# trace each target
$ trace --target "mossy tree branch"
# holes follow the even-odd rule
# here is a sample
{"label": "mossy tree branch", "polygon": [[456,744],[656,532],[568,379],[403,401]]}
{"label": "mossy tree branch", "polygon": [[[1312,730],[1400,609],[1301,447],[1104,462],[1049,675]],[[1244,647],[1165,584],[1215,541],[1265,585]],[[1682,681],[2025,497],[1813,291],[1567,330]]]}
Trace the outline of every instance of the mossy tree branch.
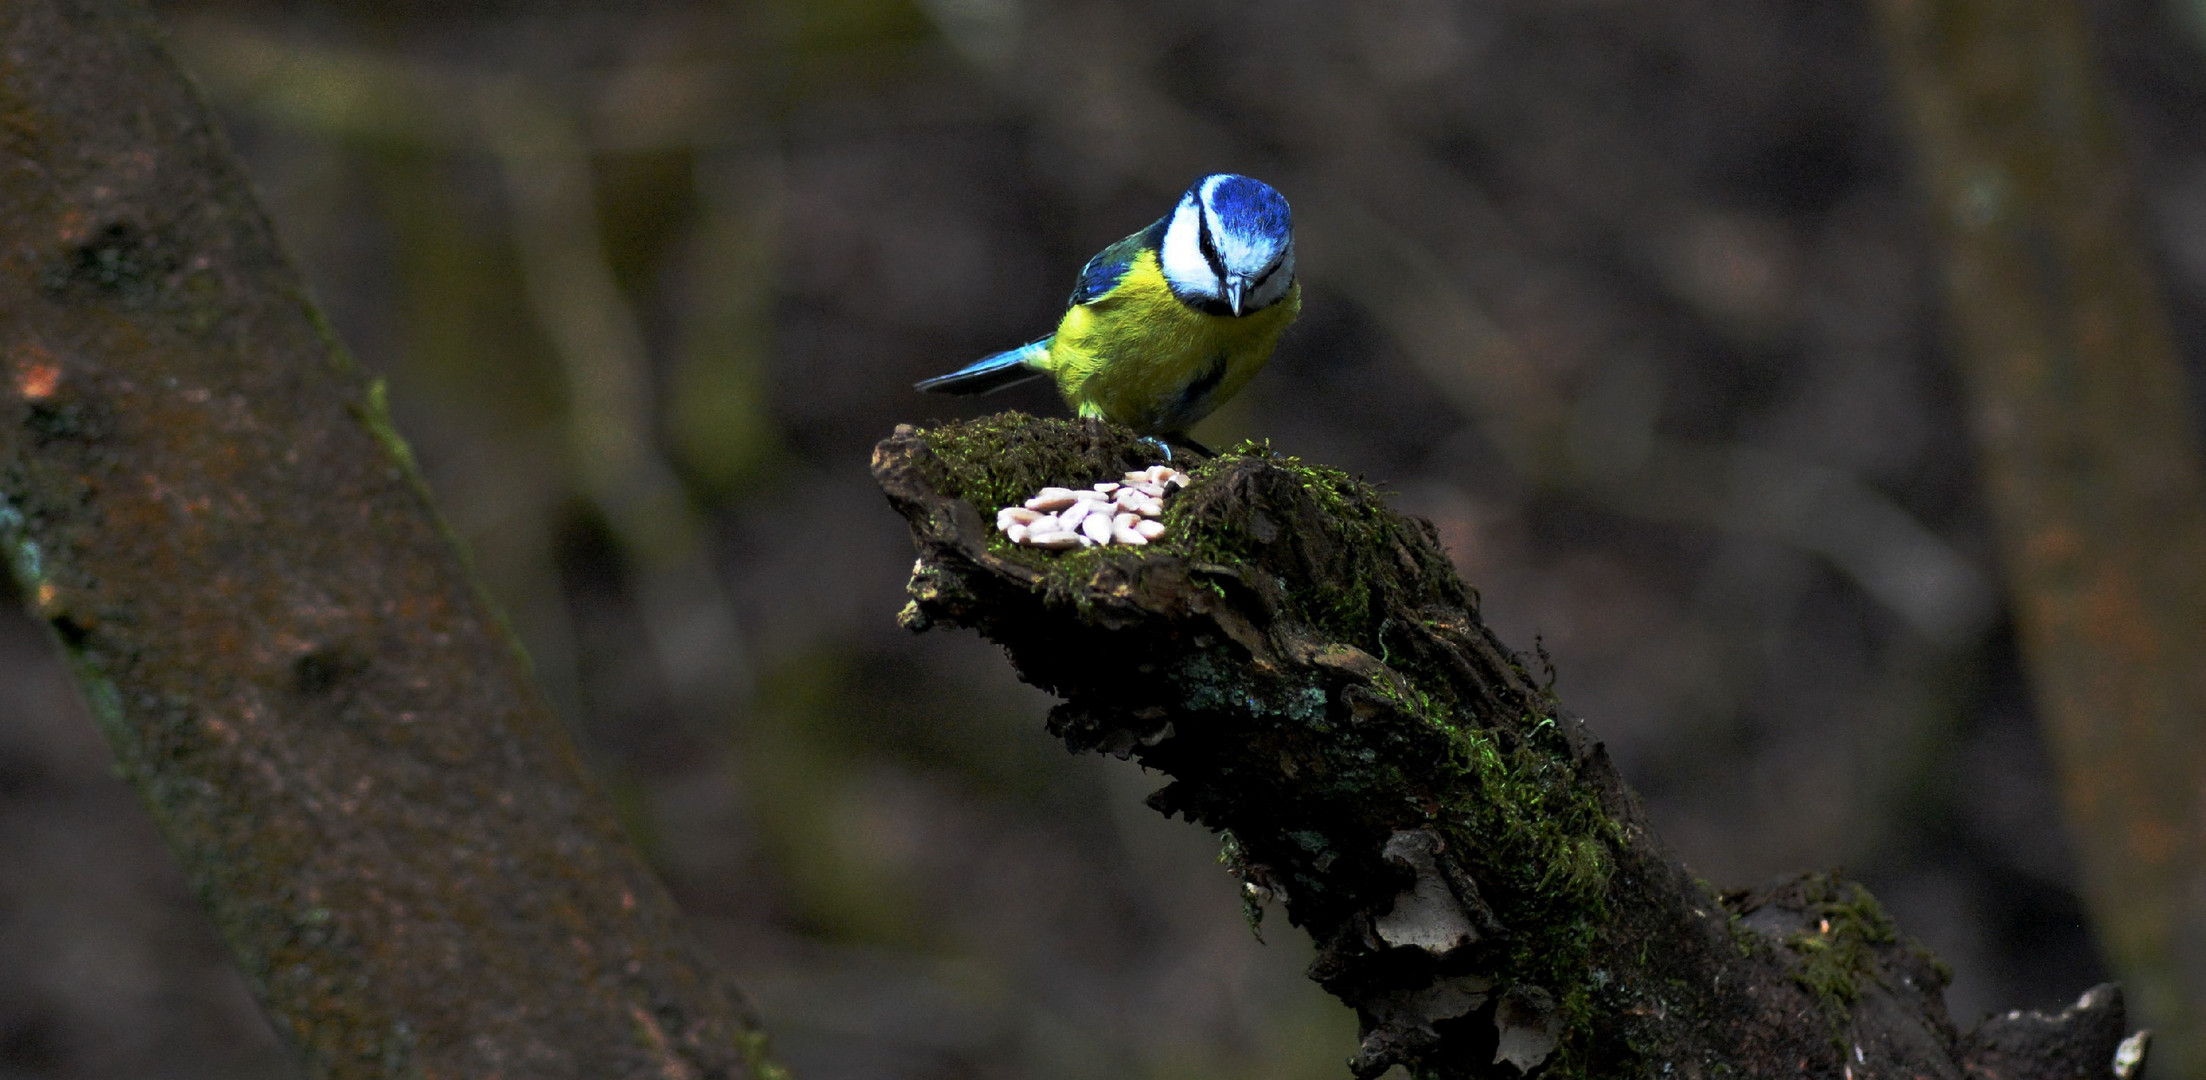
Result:
{"label": "mossy tree branch", "polygon": [[1319,944],[1311,976],[1358,1011],[1364,1035],[1351,1066],[1363,1078],[1401,1063],[1419,1077],[1646,1076],[1958,1077],[1973,1063],[2009,1080],[2062,1076],[2063,1055],[2107,1067],[2124,1032],[2118,991],[2102,987],[2061,1017],[2011,1015],[1963,1039],[1944,1012],[1941,966],[1898,933],[1861,888],[1822,874],[1719,897],[1662,848],[1597,740],[1478,619],[1476,595],[1459,580],[1426,523],[1395,515],[1369,487],[1334,471],[1248,447],[1202,464],[1166,513],[1167,534],[1153,546],[1054,553],[1009,545],[983,518],[1047,485],[1083,486],[1151,463],[1153,449],[1108,425],[1002,416],[963,425],[899,431],[875,450],[875,476],[911,526],[919,552],[905,624],[968,626],[1005,645],[1024,679],[1061,697],[1048,726],[1072,748],[1129,755],[1173,778],[1149,803],[1219,830],[1254,917],[1272,899]]}
{"label": "mossy tree branch", "polygon": [[202,107],[158,46],[149,16],[131,0],[19,0],[0,9],[0,538],[25,599],[58,634],[127,780],[137,788],[267,1010],[317,1077],[740,1077],[766,1074],[753,1021],[679,929],[672,903],[626,840],[436,517],[379,396],[329,334]]}

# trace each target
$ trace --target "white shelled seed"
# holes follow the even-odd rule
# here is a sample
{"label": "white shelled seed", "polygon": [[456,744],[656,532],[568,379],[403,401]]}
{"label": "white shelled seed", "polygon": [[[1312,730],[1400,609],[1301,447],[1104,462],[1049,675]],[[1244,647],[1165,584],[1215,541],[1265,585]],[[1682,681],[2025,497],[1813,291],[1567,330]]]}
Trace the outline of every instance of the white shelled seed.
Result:
{"label": "white shelled seed", "polygon": [[1058,487],[1046,487],[1025,503],[1025,508],[1040,511],[1060,510],[1072,505],[1075,500],[1075,493],[1069,489]]}
{"label": "white shelled seed", "polygon": [[1141,546],[1160,538],[1166,530],[1161,520],[1164,499],[1170,491],[1188,486],[1190,477],[1169,465],[1161,464],[1126,474],[1121,482],[1102,481],[1087,489],[1046,486],[1019,506],[1004,507],[997,512],[996,526],[1012,543],[1049,550],[1112,545]]}
{"label": "white shelled seed", "polygon": [[1031,546],[1054,550],[1062,550],[1084,546],[1084,537],[1078,533],[1063,531],[1044,533],[1029,533],[1025,542]]}

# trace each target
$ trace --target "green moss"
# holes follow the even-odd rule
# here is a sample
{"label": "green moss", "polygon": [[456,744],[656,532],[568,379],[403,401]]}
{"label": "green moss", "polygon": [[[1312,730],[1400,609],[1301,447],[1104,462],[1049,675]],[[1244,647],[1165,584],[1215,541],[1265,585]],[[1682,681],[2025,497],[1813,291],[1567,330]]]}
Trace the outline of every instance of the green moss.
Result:
{"label": "green moss", "polygon": [[1553,724],[1526,721],[1528,736],[1514,739],[1480,727],[1451,732],[1464,778],[1463,795],[1446,813],[1456,850],[1467,853],[1470,867],[1500,922],[1513,930],[1499,973],[1504,983],[1530,983],[1554,992],[1566,1024],[1562,1042],[1545,1075],[1566,1078],[1583,1072],[1584,1035],[1589,1029],[1597,974],[1591,952],[1609,912],[1606,897],[1614,865],[1614,850],[1624,842],[1589,786],[1579,783]]}
{"label": "green moss", "polygon": [[18,584],[27,595],[33,593],[44,578],[43,560],[38,545],[25,535],[26,520],[23,514],[4,498],[0,498],[0,548],[4,548],[8,569],[13,573]]}
{"label": "green moss", "polygon": [[[937,491],[970,502],[989,519],[1001,507],[1018,505],[1044,486],[1086,487],[1102,480],[1115,480],[1135,463],[1155,456],[1155,451],[1120,429],[1062,419],[1039,419],[1016,412],[1006,412],[963,423],[920,431],[920,436],[934,457],[927,479]],[[1127,462],[1112,472],[1112,457]]]}
{"label": "green moss", "polygon": [[[1364,741],[1374,729],[1355,725],[1330,731],[1319,752],[1339,803],[1379,816],[1393,814],[1397,824],[1423,817],[1442,832],[1511,936],[1488,972],[1504,985],[1527,983],[1553,992],[1565,1022],[1564,1040],[1543,1074],[1560,1078],[1583,1075],[1599,983],[1592,954],[1609,914],[1607,895],[1623,839],[1590,785],[1581,783],[1564,740],[1550,717],[1522,717],[1508,732],[1476,725],[1439,695],[1426,691],[1430,678],[1409,677],[1384,694],[1408,720],[1443,740],[1442,782],[1411,781],[1403,774],[1418,767],[1421,748]],[[1302,694],[1252,696],[1245,673],[1208,654],[1190,658],[1179,673],[1182,704],[1192,710],[1270,717],[1283,728],[1310,729],[1306,718],[1284,703],[1303,700]],[[1280,834],[1305,856],[1273,871],[1291,874],[1297,895],[1330,887],[1322,876],[1332,845],[1319,831],[1299,830]],[[1441,807],[1392,808],[1387,799],[1416,789],[1447,791],[1455,796]],[[1229,841],[1221,859],[1246,861],[1246,849],[1238,836]],[[1318,870],[1318,877],[1295,870],[1302,865]]]}
{"label": "green moss", "polygon": [[355,417],[383,447],[418,483],[419,469],[409,443],[397,431],[390,414],[387,380],[379,377],[369,381],[365,404],[353,410]]}
{"label": "green moss", "polygon": [[1218,860],[1236,880],[1242,882],[1241,896],[1242,914],[1247,925],[1259,942],[1264,941],[1261,926],[1265,911],[1264,902],[1268,897],[1252,884],[1252,869],[1251,862],[1237,835],[1230,829],[1221,829],[1218,833],[1221,847]]}
{"label": "green moss", "polygon": [[790,1075],[786,1069],[771,1058],[768,1037],[764,1031],[752,1027],[738,1035],[738,1048],[754,1080],[790,1080]]}
{"label": "green moss", "polygon": [[[1396,681],[1377,681],[1370,688],[1374,694],[1393,705],[1398,712],[1421,721],[1435,730],[1453,736],[1469,734],[1461,724],[1452,702],[1427,691],[1425,679],[1410,678]],[[1466,746],[1474,759],[1485,758],[1494,753],[1489,736],[1484,744],[1475,738]]]}
{"label": "green moss", "polygon": [[1796,959],[1792,978],[1812,994],[1833,1027],[1833,1039],[1843,1048],[1853,1005],[1863,996],[1865,983],[1877,979],[1875,947],[1898,942],[1896,926],[1874,897],[1856,882],[1838,883],[1828,876],[1816,875],[1804,882],[1808,928],[1785,939],[1783,945]]}
{"label": "green moss", "polygon": [[[1193,468],[1191,494],[1256,460],[1267,466],[1265,482],[1292,485],[1300,499],[1274,489],[1266,501],[1275,508],[1294,506],[1304,511],[1296,521],[1274,521],[1257,509],[1241,513],[1219,513],[1218,500],[1195,497],[1169,500],[1164,518],[1167,530],[1162,547],[1198,561],[1231,565],[1262,562],[1278,544],[1293,547],[1295,556],[1334,564],[1312,566],[1313,578],[1338,585],[1317,594],[1289,594],[1290,615],[1332,637],[1383,657],[1388,652],[1380,627],[1387,602],[1396,597],[1403,569],[1390,563],[1399,550],[1418,550],[1423,545],[1402,545],[1397,535],[1406,521],[1391,510],[1377,489],[1343,471],[1274,452],[1267,443],[1249,441]],[[1421,565],[1416,576],[1428,582],[1453,573],[1439,565]]]}
{"label": "green moss", "polygon": [[118,687],[94,663],[79,650],[69,648],[68,653],[84,692],[86,702],[95,719],[112,741],[118,741],[131,735]]}

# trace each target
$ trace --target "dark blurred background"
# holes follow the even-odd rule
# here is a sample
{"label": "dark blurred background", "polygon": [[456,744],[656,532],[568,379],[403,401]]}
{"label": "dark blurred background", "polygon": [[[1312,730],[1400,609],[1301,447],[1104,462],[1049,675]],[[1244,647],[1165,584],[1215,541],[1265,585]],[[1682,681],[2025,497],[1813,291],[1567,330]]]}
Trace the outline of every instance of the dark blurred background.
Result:
{"label": "dark blurred background", "polygon": [[[1310,946],[1277,916],[1254,938],[1208,834],[1139,805],[1154,780],[1126,762],[1069,756],[1040,730],[1047,702],[977,638],[897,630],[909,540],[867,478],[868,449],[895,424],[1007,408],[1060,412],[1046,387],[970,403],[915,395],[908,384],[1047,330],[1086,255],[1156,217],[1197,173],[1242,170],[1280,186],[1296,209],[1307,309],[1261,380],[1196,433],[1214,444],[1253,437],[1387,484],[1401,509],[1432,518],[1505,641],[1551,653],[1565,700],[1588,717],[1683,858],[1719,886],[1843,865],[1954,968],[1954,1017],[2061,1004],[2103,977],[2002,603],[1937,302],[1935,257],[1866,7],[1836,0],[1373,0],[1355,5],[1178,0],[169,1],[174,50],[218,109],[290,248],[349,345],[381,376],[442,504],[629,824],[804,1080],[944,1077],[1342,1077],[1354,1019],[1300,976]],[[0,1077],[286,1077],[294,1074],[105,753],[40,630],[10,614],[0,640]],[[2090,6],[2146,192],[2150,238],[2189,353],[2206,343],[2206,1],[2099,0]]]}

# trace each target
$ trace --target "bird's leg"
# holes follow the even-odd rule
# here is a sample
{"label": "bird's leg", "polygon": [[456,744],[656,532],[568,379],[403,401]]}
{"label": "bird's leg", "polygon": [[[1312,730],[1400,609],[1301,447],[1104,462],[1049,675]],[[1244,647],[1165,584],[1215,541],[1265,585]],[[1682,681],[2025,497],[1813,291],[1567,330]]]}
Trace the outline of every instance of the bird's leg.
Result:
{"label": "bird's leg", "polygon": [[1166,463],[1173,461],[1173,453],[1171,445],[1161,438],[1154,436],[1145,436],[1138,440],[1155,447],[1161,454]]}
{"label": "bird's leg", "polygon": [[[1203,458],[1214,458],[1218,456],[1216,451],[1193,439],[1184,432],[1165,433],[1160,439],[1149,440],[1163,446],[1167,442]],[[1166,459],[1171,460],[1170,450],[1167,446]]]}

